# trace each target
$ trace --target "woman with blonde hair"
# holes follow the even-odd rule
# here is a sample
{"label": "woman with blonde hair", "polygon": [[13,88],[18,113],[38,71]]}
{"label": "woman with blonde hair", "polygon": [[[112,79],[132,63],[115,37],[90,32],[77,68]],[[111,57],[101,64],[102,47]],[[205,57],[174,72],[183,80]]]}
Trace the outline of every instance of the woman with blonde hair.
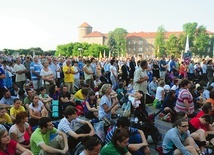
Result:
{"label": "woman with blonde hair", "polygon": [[104,84],[101,88],[101,90],[100,91],[103,96],[101,97],[100,101],[99,112],[98,110],[99,115],[99,119],[102,120],[104,118],[111,119],[111,115],[113,110],[114,112],[117,107],[118,103],[118,99],[114,97],[113,95],[111,99],[112,86],[109,84]]}

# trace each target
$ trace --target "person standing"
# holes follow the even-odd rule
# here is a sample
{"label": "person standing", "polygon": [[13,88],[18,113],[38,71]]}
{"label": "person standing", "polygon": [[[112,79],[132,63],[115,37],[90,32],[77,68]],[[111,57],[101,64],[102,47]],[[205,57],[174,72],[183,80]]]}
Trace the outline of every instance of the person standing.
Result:
{"label": "person standing", "polygon": [[212,82],[213,84],[213,77],[214,79],[213,75],[214,71],[213,64],[212,60],[209,60],[207,63],[207,77],[209,82],[208,83],[208,87]]}
{"label": "person standing", "polygon": [[35,56],[33,58],[33,62],[31,62],[30,67],[31,74],[31,78],[33,85],[33,87],[36,91],[39,87],[40,89],[41,83],[41,78],[40,74],[42,67],[43,66],[39,63],[38,58],[39,57]]}
{"label": "person standing", "polygon": [[76,74],[75,70],[74,72],[74,68],[75,67],[71,66],[71,61],[69,59],[66,61],[66,65],[63,66],[64,78],[64,82],[68,89],[69,94],[70,93],[74,93],[74,74]]}
{"label": "person standing", "polygon": [[89,59],[88,61],[87,59],[86,64],[83,68],[85,81],[86,82],[89,84],[91,89],[93,90],[94,88],[94,84],[93,75],[94,73],[93,72],[90,63],[91,65],[91,61]]}
{"label": "person standing", "polygon": [[136,64],[134,56],[132,56],[129,64],[130,66],[130,71],[129,78],[132,79],[134,78],[134,75]]}
{"label": "person standing", "polygon": [[26,80],[26,75],[24,74],[28,72],[24,65],[22,64],[21,63],[21,59],[19,58],[16,59],[16,64],[14,66],[14,70],[16,74],[16,77],[15,81],[21,90],[23,90],[23,86]]}
{"label": "person standing", "polygon": [[166,62],[166,58],[165,57],[167,56],[163,55],[162,58],[159,63],[160,63],[160,79],[161,77],[164,81],[165,83],[166,71],[166,70],[168,66]]}
{"label": "person standing", "polygon": [[[148,93],[147,88],[147,82],[149,78],[147,74],[147,72],[148,64],[146,60],[143,60],[140,65],[140,66],[134,73],[134,89],[135,91],[139,91],[139,90],[143,91],[144,94],[146,94]],[[143,95],[145,96],[147,95]],[[146,99],[145,97],[144,99]]]}

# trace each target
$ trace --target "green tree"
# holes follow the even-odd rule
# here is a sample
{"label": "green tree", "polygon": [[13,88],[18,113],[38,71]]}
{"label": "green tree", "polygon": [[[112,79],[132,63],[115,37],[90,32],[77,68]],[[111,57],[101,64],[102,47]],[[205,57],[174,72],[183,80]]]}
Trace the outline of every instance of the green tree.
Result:
{"label": "green tree", "polygon": [[156,56],[160,56],[164,54],[166,54],[165,49],[165,34],[164,34],[166,31],[164,27],[163,26],[159,26],[157,30],[157,32],[155,38],[155,45],[154,43],[155,47],[155,54]]}
{"label": "green tree", "polygon": [[[185,39],[188,34],[189,36],[189,47],[191,48],[191,52],[195,53],[196,51],[194,45],[195,35],[198,24],[196,22],[190,23],[191,22],[183,24],[182,28],[183,26],[183,30],[185,33]],[[182,47],[185,48],[185,47],[186,46]]]}
{"label": "green tree", "polygon": [[181,53],[179,49],[178,38],[174,35],[170,35],[169,39],[167,40],[165,44],[166,52],[168,54],[173,55],[177,57],[179,57]]}
{"label": "green tree", "polygon": [[110,31],[109,36],[108,43],[107,43],[111,54],[115,54],[116,48],[117,47],[116,42],[111,32]]}
{"label": "green tree", "polygon": [[194,43],[195,49],[196,54],[201,56],[205,54],[203,53],[205,50],[209,43],[210,39],[206,32],[206,27],[202,26],[199,26],[196,31],[195,35],[195,39]]}
{"label": "green tree", "polygon": [[126,29],[122,28],[116,28],[114,31],[110,32],[109,33],[109,39],[108,44],[110,48],[111,51],[114,55],[115,56],[123,54],[127,53],[126,52],[126,37],[128,33]]}

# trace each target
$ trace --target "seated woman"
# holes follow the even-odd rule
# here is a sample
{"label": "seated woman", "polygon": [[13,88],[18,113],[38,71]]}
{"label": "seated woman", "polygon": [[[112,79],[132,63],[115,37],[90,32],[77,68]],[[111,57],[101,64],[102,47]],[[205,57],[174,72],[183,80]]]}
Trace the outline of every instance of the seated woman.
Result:
{"label": "seated woman", "polygon": [[30,118],[29,122],[32,127],[36,126],[37,124],[38,126],[39,119],[42,117],[47,117],[48,115],[48,113],[43,103],[41,103],[43,102],[39,100],[39,96],[38,95],[34,95],[33,98],[33,102],[30,104],[28,110],[29,108],[29,114],[31,118]]}
{"label": "seated woman", "polygon": [[162,146],[163,150],[163,153],[166,155],[178,155],[182,154],[189,155],[196,155],[201,154],[201,152],[199,148],[197,146],[194,141],[190,136],[190,134],[188,128],[189,127],[188,120],[181,118],[175,122],[175,127],[167,131],[163,140]]}
{"label": "seated woman", "polygon": [[169,121],[170,122],[172,117],[177,117],[175,116],[176,114],[175,110],[174,112],[174,108],[176,101],[176,94],[174,90],[170,90],[168,94],[164,100],[163,103],[163,107],[162,107],[163,109],[162,113],[159,114],[159,117],[165,121]]}
{"label": "seated woman", "polygon": [[8,134],[7,130],[1,129],[0,130],[0,154],[3,155],[15,155],[16,153],[16,151],[21,152],[21,155],[33,155],[33,153],[27,149],[25,148],[15,141],[10,139],[10,138]]}
{"label": "seated woman", "polygon": [[88,136],[90,137],[86,137],[82,140],[84,141],[82,142],[84,146],[84,150],[78,155],[98,155],[100,152],[101,147],[101,143],[99,139],[95,136]]}
{"label": "seated woman", "polygon": [[95,94],[93,91],[90,91],[88,95],[88,98],[85,103],[84,108],[84,114],[86,118],[90,119],[97,118],[98,116],[97,101]]}
{"label": "seated woman", "polygon": [[15,121],[16,117],[16,115],[20,112],[26,111],[25,110],[25,109],[22,105],[22,103],[20,99],[16,98],[15,100],[14,98],[14,103],[13,107],[10,108],[10,116],[13,122]]}
{"label": "seated woman", "polygon": [[101,155],[130,155],[132,154],[128,151],[126,147],[128,146],[129,136],[126,130],[124,129],[118,129],[120,128],[116,129],[111,140],[111,142],[107,143],[101,150]]}
{"label": "seated woman", "polygon": [[60,91],[59,93],[59,88],[54,84],[50,86],[49,93],[50,97],[54,100],[58,100],[59,99]]}
{"label": "seated woman", "polygon": [[109,84],[104,84],[101,89],[100,91],[103,96],[101,97],[99,109],[99,118],[100,120],[104,119],[104,120],[108,119],[109,120],[111,119],[111,115],[112,113],[115,114],[115,109],[117,109],[118,105],[118,100],[115,96],[112,100],[110,95],[112,91],[112,86]]}
{"label": "seated woman", "polygon": [[25,133],[27,132],[29,136],[31,136],[31,132],[28,122],[27,124],[28,120],[28,116],[27,112],[24,111],[19,113],[16,116],[16,120],[14,125],[12,125],[9,131],[9,136],[10,134],[11,139],[17,142],[22,146],[26,148],[30,148],[30,143],[29,139],[25,139],[24,136]]}
{"label": "seated woman", "polygon": [[50,113],[52,112],[51,107],[51,101],[53,100],[47,93],[46,95],[46,91],[45,87],[40,87],[39,91],[40,91],[39,99],[42,101],[46,108]]}

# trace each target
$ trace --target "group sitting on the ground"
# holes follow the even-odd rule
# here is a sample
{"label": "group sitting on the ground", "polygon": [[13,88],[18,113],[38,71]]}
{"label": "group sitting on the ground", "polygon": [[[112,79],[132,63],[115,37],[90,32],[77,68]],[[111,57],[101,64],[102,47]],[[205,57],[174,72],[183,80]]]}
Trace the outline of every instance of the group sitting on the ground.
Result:
{"label": "group sitting on the ground", "polygon": [[[174,123],[174,127],[167,132],[163,141],[163,153],[167,155],[188,154],[202,154],[206,152],[205,148],[209,145],[214,145],[214,131],[212,118],[214,113],[214,100],[213,79],[210,75],[214,73],[212,61],[208,61],[205,69],[198,64],[194,66],[193,60],[189,64],[181,63],[180,68],[177,60],[173,57],[167,62],[164,55],[160,61],[144,60],[140,61],[136,64],[134,57],[129,60],[119,60],[115,59],[98,61],[94,58],[84,60],[80,57],[76,59],[58,59],[55,57],[42,57],[34,56],[32,60],[27,56],[24,61],[22,58],[17,58],[14,65],[7,69],[7,61],[2,62],[0,57],[0,122],[1,126],[0,135],[1,141],[0,154],[37,154],[41,155],[46,154],[73,154],[76,148],[81,141],[84,146],[84,151],[80,155],[97,154],[105,155],[112,154],[118,155],[123,154],[146,155],[150,154],[149,145],[147,141],[147,132],[142,128],[132,128],[132,123],[129,118],[133,119],[136,124],[141,124],[148,116],[146,104],[153,103],[153,107],[162,109],[159,115],[161,120]],[[104,140],[99,136],[101,131],[95,131],[94,124],[104,121],[103,129],[106,136]],[[177,115],[183,115],[181,119],[177,119]],[[7,76],[10,71],[11,76]],[[183,119],[187,117],[190,119]]]}

